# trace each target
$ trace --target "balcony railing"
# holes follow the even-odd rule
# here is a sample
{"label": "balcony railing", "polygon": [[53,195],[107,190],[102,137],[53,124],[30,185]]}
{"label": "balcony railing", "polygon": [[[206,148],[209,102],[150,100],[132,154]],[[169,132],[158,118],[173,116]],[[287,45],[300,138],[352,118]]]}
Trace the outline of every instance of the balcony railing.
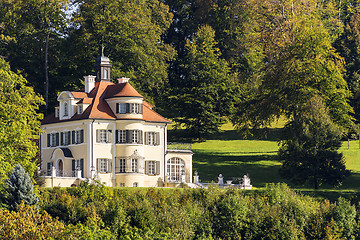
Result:
{"label": "balcony railing", "polygon": [[[54,177],[77,177],[77,171],[62,171],[56,170],[56,176]],[[47,170],[44,175],[45,176],[52,176],[52,172],[51,170]]]}
{"label": "balcony railing", "polygon": [[184,143],[172,142],[168,142],[167,147],[168,150],[190,150],[191,152],[191,144],[189,143]]}

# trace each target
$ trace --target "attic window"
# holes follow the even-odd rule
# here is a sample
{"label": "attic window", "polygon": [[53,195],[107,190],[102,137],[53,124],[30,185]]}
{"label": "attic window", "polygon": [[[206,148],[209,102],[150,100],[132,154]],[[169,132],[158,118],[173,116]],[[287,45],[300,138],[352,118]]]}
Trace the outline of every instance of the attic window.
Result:
{"label": "attic window", "polygon": [[138,103],[117,103],[116,108],[116,113],[120,114],[131,113],[138,114],[142,114],[143,112],[143,105]]}
{"label": "attic window", "polygon": [[78,105],[78,113],[79,115],[83,113],[83,106],[82,105]]}
{"label": "attic window", "polygon": [[64,116],[68,116],[68,105],[65,101],[64,106]]}

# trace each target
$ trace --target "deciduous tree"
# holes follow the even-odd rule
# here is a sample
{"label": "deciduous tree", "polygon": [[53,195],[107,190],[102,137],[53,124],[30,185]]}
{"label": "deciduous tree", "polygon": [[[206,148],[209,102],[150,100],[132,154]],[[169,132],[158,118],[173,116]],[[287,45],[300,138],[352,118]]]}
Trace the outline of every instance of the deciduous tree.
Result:
{"label": "deciduous tree", "polygon": [[39,138],[40,130],[40,121],[43,115],[38,113],[39,107],[43,102],[42,98],[39,95],[35,94],[33,88],[26,86],[26,79],[10,70],[10,65],[2,59],[0,59],[0,150],[0,179],[3,181],[6,177],[8,172],[18,163],[25,167],[31,178],[36,169],[36,165],[33,161],[38,150],[35,140]]}
{"label": "deciduous tree", "polygon": [[161,37],[169,26],[172,20],[172,15],[169,11],[168,7],[160,1],[156,0],[146,0],[132,1],[122,0],[118,1],[106,0],[88,0],[84,1],[79,1],[80,7],[74,18],[75,28],[70,32],[69,45],[75,55],[79,69],[80,74],[88,73],[93,69],[94,61],[101,53],[102,46],[105,47],[104,53],[113,61],[112,78],[124,77],[125,76],[131,78],[132,83],[144,94],[150,97],[156,97],[166,92],[165,85],[167,81],[167,74],[168,62],[174,57],[175,51],[170,45],[164,43]]}
{"label": "deciduous tree", "polygon": [[291,119],[297,108],[306,103],[308,99],[315,95],[320,96],[328,108],[331,119],[337,124],[344,128],[352,126],[352,109],[348,101],[350,94],[347,88],[347,84],[343,77],[343,59],[335,50],[332,45],[333,37],[328,28],[322,19],[320,12],[317,8],[317,1],[281,1],[277,2],[265,1],[258,6],[259,15],[267,16],[259,19],[262,45],[265,56],[265,64],[261,71],[261,83],[252,96],[244,101],[240,102],[232,120],[239,128],[246,127],[257,127],[269,124],[274,118],[285,115]]}

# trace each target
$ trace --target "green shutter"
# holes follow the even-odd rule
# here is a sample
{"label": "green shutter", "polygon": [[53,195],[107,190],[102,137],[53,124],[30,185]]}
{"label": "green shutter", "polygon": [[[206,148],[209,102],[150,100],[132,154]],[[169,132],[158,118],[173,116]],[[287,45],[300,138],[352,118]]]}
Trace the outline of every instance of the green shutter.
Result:
{"label": "green shutter", "polygon": [[109,172],[107,173],[112,172],[112,159],[107,159],[107,163],[108,167],[107,172]]}
{"label": "green shutter", "polygon": [[69,141],[65,144],[68,145],[71,143],[71,133],[69,130],[66,134],[68,135],[68,140],[66,141]]}
{"label": "green shutter", "polygon": [[[76,165],[75,167],[76,160],[72,160],[72,171],[75,171],[76,169]],[[76,172],[75,175],[73,176],[76,176]]]}
{"label": "green shutter", "polygon": [[155,172],[156,170],[156,175],[160,175],[160,161],[156,161]]}
{"label": "green shutter", "polygon": [[84,141],[84,131],[82,128],[80,131],[80,143],[83,143]]}
{"label": "green shutter", "polygon": [[131,143],[132,135],[132,131],[130,130],[126,130],[126,143]]}
{"label": "green shutter", "polygon": [[99,143],[100,143],[100,130],[98,130],[100,129],[96,130],[96,142]]}
{"label": "green shutter", "polygon": [[100,160],[98,157],[96,160],[97,172],[100,172]]}
{"label": "green shutter", "polygon": [[149,161],[145,161],[145,174],[147,174],[148,176],[149,172]]}
{"label": "green shutter", "polygon": [[161,133],[157,132],[155,134],[155,141],[156,145],[160,145],[160,134]]}
{"label": "green shutter", "polygon": [[72,134],[72,144],[76,144],[75,139],[75,132],[73,129]]}
{"label": "green shutter", "polygon": [[138,130],[139,138],[139,144],[143,144],[143,131],[142,130]]}
{"label": "green shutter", "polygon": [[130,104],[128,103],[126,103],[126,113],[130,113]]}
{"label": "green shutter", "polygon": [[112,142],[111,138],[112,140],[112,130],[107,130],[107,134],[106,138],[107,136],[106,142],[108,143]]}
{"label": "green shutter", "polygon": [[60,134],[60,144],[62,145],[66,145],[62,143],[64,143],[64,134],[62,131]]}
{"label": "green shutter", "polygon": [[50,147],[50,134],[47,134],[47,147]]}
{"label": "green shutter", "polygon": [[81,177],[83,178],[84,176],[84,160],[82,157],[80,160]]}
{"label": "green shutter", "polygon": [[59,146],[59,133],[56,133],[56,146]]}
{"label": "green shutter", "polygon": [[149,145],[148,137],[149,133],[150,132],[145,132],[145,145]]}
{"label": "green shutter", "polygon": [[120,103],[116,103],[116,112],[118,115],[119,111]]}

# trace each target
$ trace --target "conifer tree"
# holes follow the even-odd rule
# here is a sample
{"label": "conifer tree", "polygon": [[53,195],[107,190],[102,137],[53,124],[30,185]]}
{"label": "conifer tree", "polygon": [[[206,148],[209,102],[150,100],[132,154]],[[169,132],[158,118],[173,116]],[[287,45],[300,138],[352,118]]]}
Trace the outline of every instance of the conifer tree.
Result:
{"label": "conifer tree", "polygon": [[229,115],[232,110],[236,89],[235,76],[230,73],[230,69],[226,60],[220,58],[221,54],[219,49],[216,46],[217,42],[214,40],[215,32],[210,26],[205,25],[199,28],[196,36],[192,40],[188,40],[186,45],[187,55],[182,65],[183,72],[179,77],[181,84],[176,91],[177,95],[174,104],[178,107],[177,111],[180,116],[175,121],[185,124],[186,127],[194,132],[200,139],[203,134],[218,132],[220,126],[223,122],[221,117]]}
{"label": "conifer tree", "polygon": [[279,152],[279,157],[283,160],[283,164],[280,170],[281,175],[297,184],[311,183],[315,190],[322,184],[325,183],[332,185],[339,185],[348,174],[349,176],[349,172],[345,167],[345,161],[343,155],[337,151],[341,145],[341,135],[338,128],[329,117],[327,110],[320,96],[313,96],[305,106],[299,108],[294,118],[286,127],[288,135],[286,140],[282,141]]}
{"label": "conifer tree", "polygon": [[22,201],[26,204],[31,205],[35,205],[38,203],[38,199],[34,191],[34,187],[31,179],[29,175],[21,165],[17,164],[14,168],[9,174],[9,179],[5,183],[5,202],[10,210],[16,210],[17,206],[20,205]]}

